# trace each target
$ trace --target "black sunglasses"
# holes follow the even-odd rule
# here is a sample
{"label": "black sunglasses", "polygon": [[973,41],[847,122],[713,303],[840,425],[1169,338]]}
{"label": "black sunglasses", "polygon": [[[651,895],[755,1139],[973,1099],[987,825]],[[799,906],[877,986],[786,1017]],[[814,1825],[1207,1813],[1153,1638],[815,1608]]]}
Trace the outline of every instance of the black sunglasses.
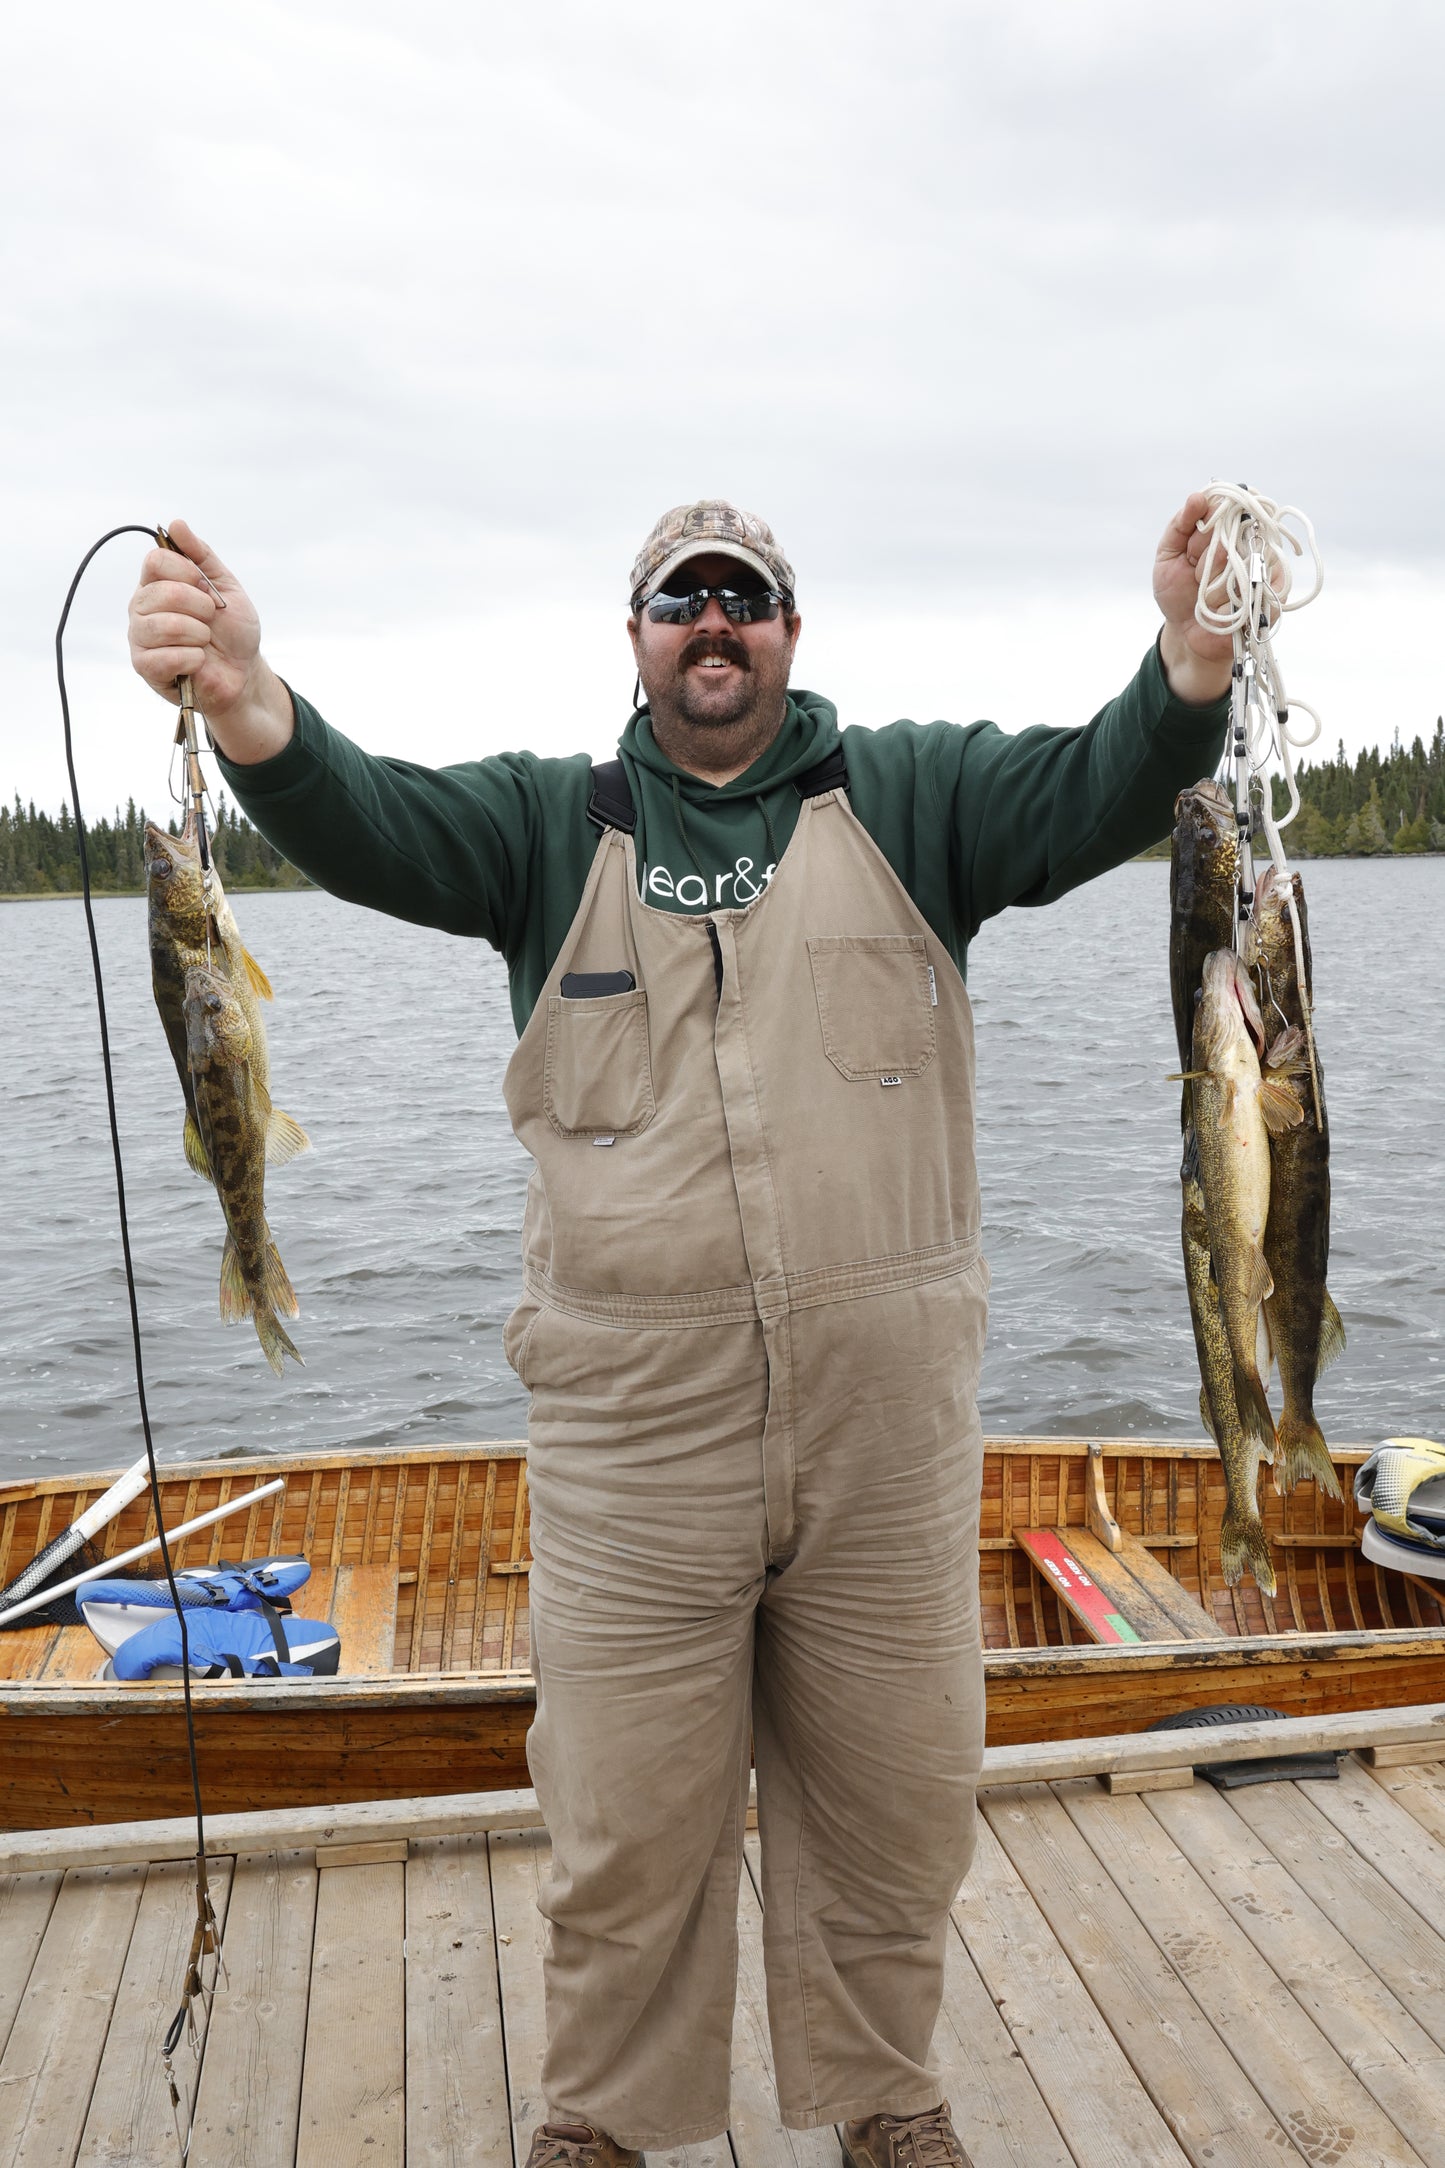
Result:
{"label": "black sunglasses", "polygon": [[778,591],[768,590],[746,594],[724,587],[703,587],[681,595],[662,592],[651,598],[645,607],[651,622],[687,626],[700,617],[710,600],[718,600],[729,623],[744,624],[775,619],[781,606],[790,605],[791,599]]}

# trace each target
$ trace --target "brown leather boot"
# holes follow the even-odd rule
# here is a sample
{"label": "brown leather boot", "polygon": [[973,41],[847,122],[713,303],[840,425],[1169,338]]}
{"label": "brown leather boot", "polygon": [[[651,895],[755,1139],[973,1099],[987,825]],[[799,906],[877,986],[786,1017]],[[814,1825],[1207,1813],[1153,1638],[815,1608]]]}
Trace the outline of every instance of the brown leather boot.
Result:
{"label": "brown leather boot", "polygon": [[973,2168],[951,2124],[949,2103],[945,2101],[936,2108],[906,2119],[884,2113],[843,2125],[842,2152],[847,2168]]}
{"label": "brown leather boot", "polygon": [[629,2151],[619,2146],[608,2136],[589,2126],[545,2123],[534,2131],[525,2168],[645,2168],[645,2157],[640,2151]]}

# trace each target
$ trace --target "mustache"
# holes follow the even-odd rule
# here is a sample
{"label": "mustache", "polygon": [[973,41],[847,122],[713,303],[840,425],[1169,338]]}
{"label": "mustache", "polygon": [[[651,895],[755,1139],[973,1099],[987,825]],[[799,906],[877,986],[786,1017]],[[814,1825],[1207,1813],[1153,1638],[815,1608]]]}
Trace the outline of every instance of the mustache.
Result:
{"label": "mustache", "polygon": [[744,670],[750,669],[750,658],[742,642],[719,633],[707,633],[689,641],[682,651],[679,660],[680,669],[685,669],[708,655],[716,655]]}

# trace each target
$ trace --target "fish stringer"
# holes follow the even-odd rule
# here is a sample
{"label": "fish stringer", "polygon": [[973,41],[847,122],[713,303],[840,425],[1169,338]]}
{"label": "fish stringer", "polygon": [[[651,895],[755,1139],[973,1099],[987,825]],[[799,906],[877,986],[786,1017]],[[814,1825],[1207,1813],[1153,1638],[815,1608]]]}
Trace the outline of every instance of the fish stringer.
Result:
{"label": "fish stringer", "polygon": [[[1318,713],[1302,701],[1289,702],[1274,647],[1274,632],[1282,615],[1314,601],[1323,583],[1323,567],[1311,521],[1294,506],[1282,506],[1243,485],[1214,482],[1205,493],[1212,509],[1199,528],[1209,538],[1201,563],[1195,615],[1202,627],[1231,635],[1233,646],[1230,735],[1225,757],[1226,783],[1232,780],[1238,847],[1235,949],[1247,962],[1252,943],[1256,886],[1252,834],[1256,807],[1280,884],[1293,902],[1293,879],[1281,831],[1297,816],[1301,801],[1294,773],[1294,754],[1317,741],[1323,728]],[[1322,1124],[1322,1100],[1299,914],[1291,907],[1290,920],[1317,1126]],[[1307,593],[1293,598],[1290,558],[1309,556],[1314,581]],[[1289,803],[1277,820],[1273,808],[1271,762],[1282,772]],[[1303,733],[1291,726],[1293,710],[1301,711],[1312,727]]]}
{"label": "fish stringer", "polygon": [[[55,658],[67,776],[69,780],[85,922],[95,988],[100,1045],[134,1365],[135,1389],[157,1537],[167,1589],[180,1626],[182,1708],[195,1821],[196,1922],[179,2007],[162,2044],[162,2058],[182,2165],[188,2156],[193,2118],[189,2089],[177,2082],[174,2055],[186,2035],[198,2060],[201,2039],[194,2015],[197,2001],[208,2014],[222,1971],[219,1926],[209,1886],[205,1830],[192,1695],[192,1677],[187,1626],[165,1526],[159,1476],[146,1389],[139,1302],[131,1240],[104,978],[94,911],[86,826],[81,806],[64,661],[64,639],[73,604],[85,572],[100,549],[122,534],[141,533],[173,548],[165,528],[129,523],[107,531],[85,554],[70,583],[55,634]],[[196,809],[203,866],[210,878],[210,852],[200,795],[205,789],[196,748],[193,693],[188,679],[181,682],[182,722],[177,741],[187,746],[186,789]]]}
{"label": "fish stringer", "polygon": [[[175,680],[181,705],[174,743],[182,752],[182,786],[180,796],[183,823],[188,816],[194,815],[207,909],[206,918],[207,965],[212,966],[211,935],[214,895],[212,855],[205,814],[206,781],[200,764],[193,685],[189,674]],[[158,525],[155,531],[159,545],[181,555],[164,526]],[[225,600],[208,580],[206,584],[220,608],[226,608]]]}

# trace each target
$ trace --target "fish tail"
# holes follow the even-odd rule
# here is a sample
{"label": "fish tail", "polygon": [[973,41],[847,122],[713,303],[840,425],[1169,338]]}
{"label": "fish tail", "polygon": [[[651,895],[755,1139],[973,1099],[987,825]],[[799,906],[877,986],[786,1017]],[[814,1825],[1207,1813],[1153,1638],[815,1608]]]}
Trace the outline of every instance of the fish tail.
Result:
{"label": "fish tail", "polygon": [[1221,1531],[1221,1566],[1226,1585],[1235,1586],[1246,1571],[1251,1574],[1261,1592],[1272,1597],[1276,1592],[1276,1579],[1268,1542],[1263,1525],[1258,1516],[1226,1509]]}
{"label": "fish tail", "polygon": [[279,1377],[283,1375],[284,1355],[288,1352],[298,1365],[304,1367],[304,1359],[271,1309],[266,1304],[258,1304],[253,1313],[253,1319],[259,1342],[274,1373]]}
{"label": "fish tail", "polygon": [[1278,1428],[1278,1448],[1275,1464],[1276,1489],[1286,1495],[1299,1483],[1313,1479],[1324,1493],[1337,1499],[1342,1496],[1340,1483],[1320,1428],[1312,1415],[1302,1416],[1286,1409]]}

